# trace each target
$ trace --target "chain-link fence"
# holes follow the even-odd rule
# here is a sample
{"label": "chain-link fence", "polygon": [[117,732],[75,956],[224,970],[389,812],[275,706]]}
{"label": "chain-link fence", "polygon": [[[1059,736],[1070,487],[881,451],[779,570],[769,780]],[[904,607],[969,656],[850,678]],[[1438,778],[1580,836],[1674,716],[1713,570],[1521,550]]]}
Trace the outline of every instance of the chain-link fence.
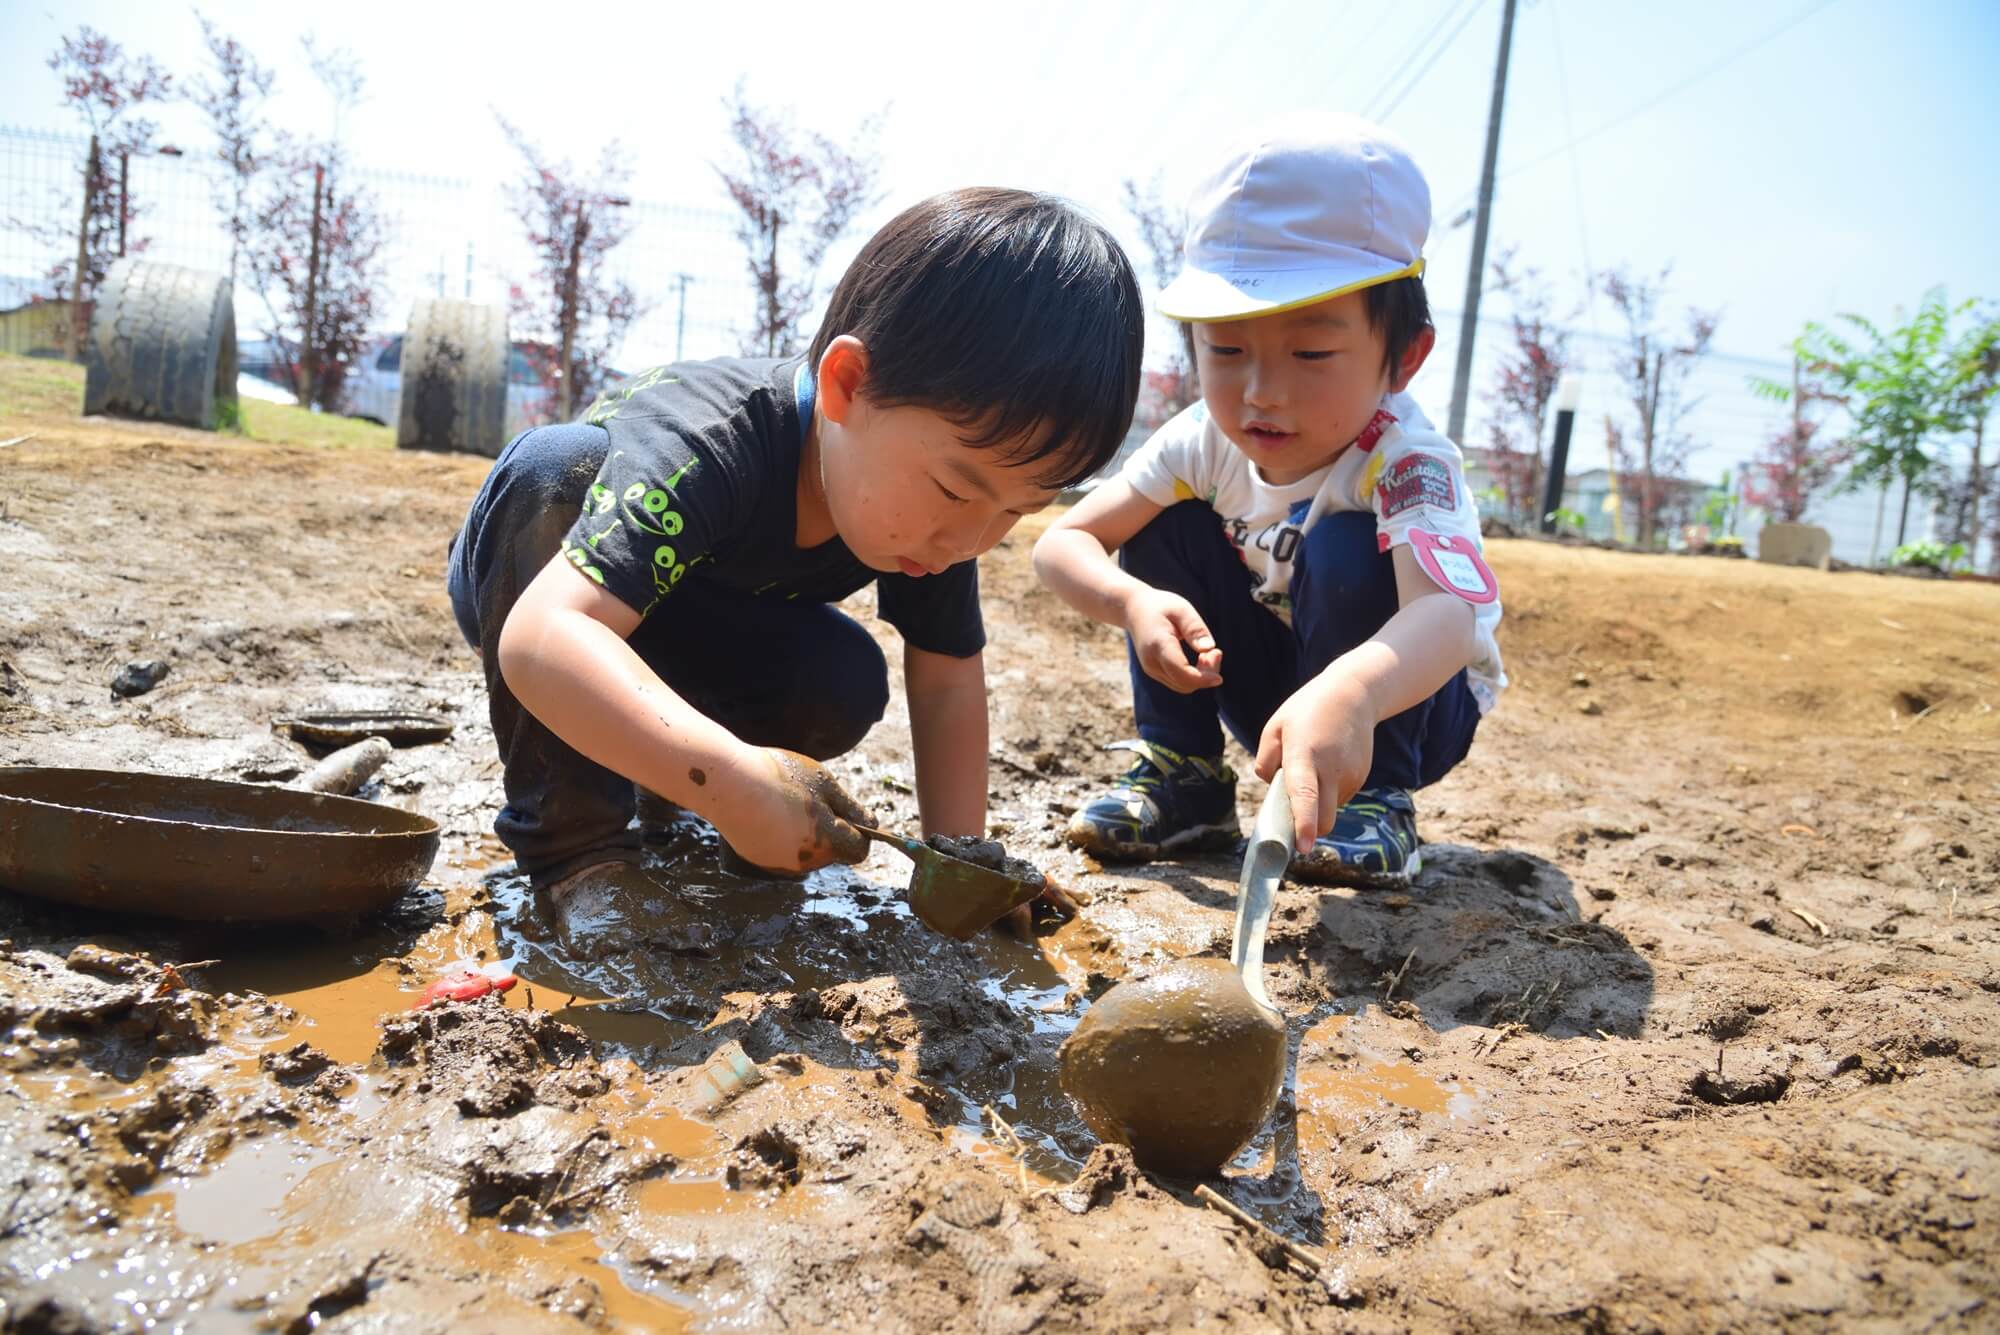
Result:
{"label": "chain-link fence", "polygon": [[[367,192],[385,225],[376,305],[382,334],[399,333],[416,297],[439,295],[504,305],[512,287],[529,285],[535,264],[504,184],[355,169],[346,172],[342,187]],[[756,301],[730,214],[705,202],[636,199],[625,207],[633,232],[612,256],[613,274],[631,283],[646,306],[618,354],[618,365],[633,368],[674,358],[724,355],[738,350]],[[0,312],[43,298],[66,299],[50,275],[57,266],[74,258],[88,141],[78,136],[0,126]],[[136,211],[126,246],[154,259],[226,273],[230,267],[225,168],[211,158],[155,152],[108,164],[105,175],[116,185],[122,165]],[[239,278],[236,295],[239,336],[247,341],[265,335],[276,321],[260,295]]]}

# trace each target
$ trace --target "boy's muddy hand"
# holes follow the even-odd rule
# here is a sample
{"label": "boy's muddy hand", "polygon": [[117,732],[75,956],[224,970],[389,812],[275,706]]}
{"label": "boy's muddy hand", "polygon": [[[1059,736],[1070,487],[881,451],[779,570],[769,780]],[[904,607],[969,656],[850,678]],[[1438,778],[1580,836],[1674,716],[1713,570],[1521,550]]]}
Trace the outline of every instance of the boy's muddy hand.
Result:
{"label": "boy's muddy hand", "polygon": [[1309,853],[1317,837],[1331,829],[1343,804],[1364,784],[1372,764],[1373,735],[1377,720],[1368,693],[1345,683],[1313,679],[1300,688],[1273,714],[1262,734],[1253,768],[1268,783],[1282,765],[1286,773],[1294,824],[1296,851]]}
{"label": "boy's muddy hand", "polygon": [[1148,586],[1130,598],[1126,606],[1126,625],[1142,668],[1150,677],[1182,695],[1221,684],[1221,652],[1196,609],[1183,596]]}
{"label": "boy's muddy hand", "polygon": [[873,816],[840,787],[835,777],[818,762],[801,754],[777,748],[759,748],[755,753],[751,800],[742,816],[722,832],[736,853],[753,864],[796,875],[836,862],[858,863],[867,856],[868,842],[853,823],[874,825]]}
{"label": "boy's muddy hand", "polygon": [[994,926],[1021,940],[1031,940],[1034,935],[1034,923],[1046,916],[1054,916],[1058,921],[1065,922],[1075,917],[1079,911],[1078,903],[1063,886],[1050,878],[1043,894],[1036,899],[1009,912],[997,921]]}

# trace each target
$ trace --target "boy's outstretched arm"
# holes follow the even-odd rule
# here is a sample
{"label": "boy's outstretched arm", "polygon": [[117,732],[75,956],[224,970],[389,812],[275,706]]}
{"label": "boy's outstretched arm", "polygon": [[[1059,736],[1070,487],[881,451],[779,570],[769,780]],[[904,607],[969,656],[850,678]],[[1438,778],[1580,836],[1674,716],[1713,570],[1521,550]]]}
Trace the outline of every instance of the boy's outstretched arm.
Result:
{"label": "boy's outstretched arm", "polygon": [[708,818],[738,854],[757,865],[784,870],[806,870],[835,861],[858,862],[867,855],[867,842],[849,822],[873,820],[816,762],[792,753],[749,745],[690,705],[654,673],[625,641],[642,620],[637,612],[575,571],[559,554],[525,588],[506,619],[496,649],[503,678],[523,706],[561,739],[586,757]]}
{"label": "boy's outstretched arm", "polygon": [[926,651],[906,644],[904,655],[905,688],[911,726],[920,816],[924,834],[985,836],[988,787],[988,705],[982,653],[960,658]]}
{"label": "boy's outstretched arm", "polygon": [[1331,828],[1341,806],[1362,786],[1372,765],[1373,732],[1378,723],[1426,700],[1471,662],[1477,651],[1474,607],[1440,588],[1422,570],[1408,545],[1391,549],[1401,608],[1374,636],[1338,658],[1304,684],[1272,715],[1261,736],[1255,771],[1268,782],[1282,764],[1290,791],[1298,852],[1309,852],[1316,837]]}
{"label": "boy's outstretched arm", "polygon": [[1145,583],[1119,568],[1113,553],[1161,513],[1162,507],[1134,490],[1123,478],[1115,478],[1095,488],[1087,498],[1054,522],[1038,541],[1033,552],[1034,567],[1042,582],[1071,606],[1094,619],[1128,631],[1143,668],[1154,679],[1183,694],[1220,684],[1221,652],[1197,611],[1184,597]]}
{"label": "boy's outstretched arm", "polygon": [[[904,662],[906,694],[911,722],[918,797],[923,833],[982,836],[986,833],[988,782],[988,704],[982,654],[959,658],[933,653],[906,645]],[[1031,908],[1022,905],[1002,921],[1019,936],[1029,936],[1032,926]],[[1061,914],[1073,915],[1077,907],[1066,892],[1052,883],[1045,895]]]}

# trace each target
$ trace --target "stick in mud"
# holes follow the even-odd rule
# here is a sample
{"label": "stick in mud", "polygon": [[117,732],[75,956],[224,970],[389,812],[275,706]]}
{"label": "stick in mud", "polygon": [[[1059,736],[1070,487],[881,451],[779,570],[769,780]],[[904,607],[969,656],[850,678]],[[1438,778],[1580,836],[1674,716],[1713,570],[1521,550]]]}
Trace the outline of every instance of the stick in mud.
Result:
{"label": "stick in mud", "polygon": [[1195,1194],[1197,1198],[1245,1227],[1276,1242],[1289,1257],[1316,1276],[1326,1263],[1323,1257],[1281,1234],[1225,1198],[1204,1183],[1196,1187]]}

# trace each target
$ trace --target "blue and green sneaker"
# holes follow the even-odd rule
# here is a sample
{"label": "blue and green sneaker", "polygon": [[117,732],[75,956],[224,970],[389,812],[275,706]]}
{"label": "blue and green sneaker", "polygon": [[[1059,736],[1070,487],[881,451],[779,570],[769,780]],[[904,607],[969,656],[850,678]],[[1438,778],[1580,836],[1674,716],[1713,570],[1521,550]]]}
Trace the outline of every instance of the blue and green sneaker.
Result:
{"label": "blue and green sneaker", "polygon": [[1143,740],[1116,742],[1106,749],[1132,750],[1139,757],[1111,792],[1088,803],[1070,818],[1066,833],[1069,844],[1104,860],[1145,861],[1178,853],[1229,847],[1241,836],[1236,809],[1236,775],[1219,757],[1191,757]]}
{"label": "blue and green sneaker", "polygon": [[1402,788],[1362,788],[1342,807],[1331,830],[1317,840],[1310,853],[1294,856],[1288,873],[1297,880],[1375,888],[1406,888],[1422,867],[1414,801]]}

